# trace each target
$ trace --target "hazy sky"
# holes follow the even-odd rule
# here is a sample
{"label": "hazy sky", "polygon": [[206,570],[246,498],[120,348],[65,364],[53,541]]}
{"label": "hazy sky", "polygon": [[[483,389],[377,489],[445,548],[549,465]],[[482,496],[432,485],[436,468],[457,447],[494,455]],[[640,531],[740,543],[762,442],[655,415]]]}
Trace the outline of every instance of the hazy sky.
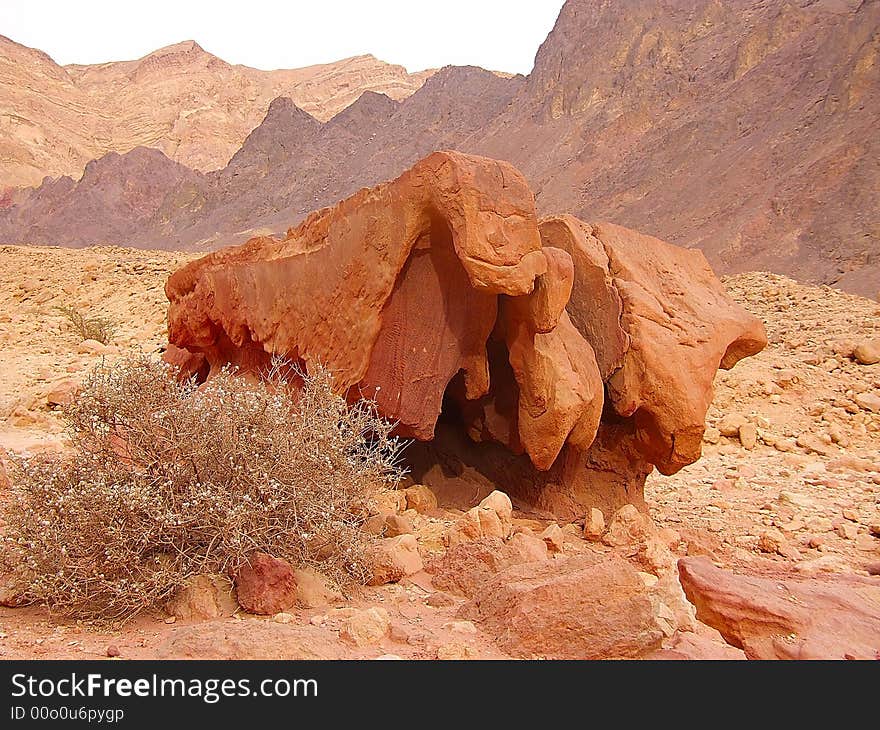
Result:
{"label": "hazy sky", "polygon": [[210,0],[143,0],[135,3],[122,0],[0,0],[0,33],[20,43],[43,50],[61,64],[135,59],[166,45],[193,38],[208,51],[228,61],[265,69],[298,67],[366,53],[405,66],[411,71],[451,64],[472,64],[499,71],[529,73],[537,50],[553,26],[564,0],[303,0]]}

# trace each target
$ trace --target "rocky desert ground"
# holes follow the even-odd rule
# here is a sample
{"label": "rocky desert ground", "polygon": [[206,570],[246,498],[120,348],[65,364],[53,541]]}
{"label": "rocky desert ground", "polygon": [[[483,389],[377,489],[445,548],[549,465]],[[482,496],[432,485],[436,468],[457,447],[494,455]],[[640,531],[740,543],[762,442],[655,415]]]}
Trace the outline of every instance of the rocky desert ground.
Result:
{"label": "rocky desert ground", "polygon": [[[733,299],[765,323],[770,343],[764,351],[718,374],[701,459],[672,477],[651,474],[646,490],[650,519],[624,508],[614,515],[589,514],[571,524],[556,524],[510,507],[504,495],[493,495],[480,506],[500,527],[466,543],[448,539],[468,520],[462,512],[437,503],[432,491],[416,484],[384,495],[371,527],[383,535],[391,563],[407,566],[399,582],[339,592],[317,574],[299,575],[297,607],[262,617],[238,609],[224,585],[208,581],[194,586],[167,610],[145,615],[120,628],[61,620],[39,607],[0,608],[0,658],[433,658],[450,659],[601,655],[608,642],[631,645],[631,655],[664,658],[727,658],[834,655],[834,641],[876,629],[880,530],[880,303],[826,287],[805,286],[778,274],[746,273],[723,280]],[[132,348],[158,356],[166,343],[164,282],[193,255],[113,247],[80,249],[0,247],[0,345],[4,354],[0,393],[0,448],[21,454],[64,450],[65,438],[58,412],[86,372],[102,359],[113,362]],[[63,305],[110,318],[118,327],[109,346],[79,340],[57,308]],[[585,581],[614,587],[596,608],[583,604],[571,586]],[[565,621],[590,625],[586,644],[568,645],[557,629]],[[686,557],[682,580],[701,617],[684,595],[675,564]],[[567,570],[552,579],[552,560]],[[506,570],[503,584],[491,579]]]}

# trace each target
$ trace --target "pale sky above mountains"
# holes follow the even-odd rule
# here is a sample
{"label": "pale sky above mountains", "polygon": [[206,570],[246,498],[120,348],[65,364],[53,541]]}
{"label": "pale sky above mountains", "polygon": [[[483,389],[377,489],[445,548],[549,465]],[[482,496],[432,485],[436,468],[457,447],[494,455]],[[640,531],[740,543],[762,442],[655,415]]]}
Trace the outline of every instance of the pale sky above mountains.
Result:
{"label": "pale sky above mountains", "polygon": [[564,0],[291,0],[206,1],[160,0],[138,3],[101,0],[34,2],[30,0],[4,0],[0,5],[0,33],[18,42],[45,51],[59,64],[86,63],[136,59],[160,47],[191,39],[226,61],[266,69],[300,67],[368,53],[388,62],[404,65],[410,71],[447,65],[476,65],[493,70],[527,74],[531,70],[535,53],[552,28]]}

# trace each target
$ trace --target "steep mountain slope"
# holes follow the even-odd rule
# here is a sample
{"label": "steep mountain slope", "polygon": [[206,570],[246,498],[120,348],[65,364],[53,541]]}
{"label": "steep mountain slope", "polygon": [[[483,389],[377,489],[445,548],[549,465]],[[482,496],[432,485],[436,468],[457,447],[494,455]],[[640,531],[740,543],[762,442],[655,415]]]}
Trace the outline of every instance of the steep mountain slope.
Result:
{"label": "steep mountain slope", "polygon": [[[0,241],[48,245],[83,245],[119,240],[138,247],[173,249],[201,249],[243,241],[257,233],[282,231],[315,209],[334,203],[359,189],[392,177],[436,149],[451,147],[479,131],[504,109],[525,81],[522,77],[505,77],[474,67],[446,67],[428,79],[424,86],[402,103],[373,92],[365,92],[357,101],[323,124],[283,96],[272,102],[265,118],[223,169],[205,175],[187,169],[155,150],[149,157],[149,168],[142,164],[146,150],[142,147],[121,155],[114,152],[88,165],[82,180],[49,180],[34,190],[19,190],[0,203]],[[101,210],[101,192],[122,186],[132,196],[148,199],[152,203],[132,216],[111,192]],[[114,238],[123,229],[126,237]]]}
{"label": "steep mountain slope", "polygon": [[387,64],[371,56],[360,56],[329,64],[290,70],[264,71],[224,62],[191,40],[160,49],[138,60],[82,66],[58,66],[49,56],[0,36],[0,186],[38,185],[44,176],[80,175],[87,161],[111,151],[125,152],[139,145],[160,149],[172,159],[204,172],[222,167],[263,117],[271,100],[283,94],[317,118],[326,120],[357,99],[364,90],[374,90],[399,100],[413,93],[432,72],[409,74],[403,67]]}
{"label": "steep mountain slope", "polygon": [[536,188],[540,207],[547,210],[569,209],[588,218],[605,217],[679,243],[702,248],[716,267],[726,272],[761,268],[787,272],[803,279],[840,284],[873,296],[880,285],[880,129],[880,4],[874,0],[644,0],[628,3],[569,0],[539,54],[525,88],[485,135],[466,141],[465,146],[518,164]]}

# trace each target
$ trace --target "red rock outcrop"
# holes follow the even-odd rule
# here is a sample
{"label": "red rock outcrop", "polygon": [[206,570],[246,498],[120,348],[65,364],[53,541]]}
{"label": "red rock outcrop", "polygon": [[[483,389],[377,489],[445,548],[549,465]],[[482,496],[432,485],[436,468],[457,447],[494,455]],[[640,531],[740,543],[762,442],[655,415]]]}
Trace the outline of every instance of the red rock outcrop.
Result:
{"label": "red rock outcrop", "polygon": [[744,650],[749,659],[880,659],[880,580],[852,575],[838,575],[820,579],[798,580],[738,575],[718,568],[705,558],[682,558],[678,563],[681,583],[689,600],[696,606],[698,619],[719,631],[726,641]]}
{"label": "red rock outcrop", "polygon": [[588,225],[568,216],[537,221],[532,194],[520,173],[507,163],[450,152],[431,154],[394,181],[358,193],[334,207],[318,211],[281,239],[261,237],[192,262],[168,279],[170,360],[185,367],[190,353],[203,356],[212,373],[229,362],[257,374],[276,352],[310,369],[320,363],[332,369],[339,392],[375,399],[381,414],[398,422],[400,435],[431,444],[429,458],[466,463],[524,503],[575,519],[591,505],[611,509],[629,502],[640,503],[642,482],[653,464],[668,474],[697,459],[715,371],[760,350],[766,343],[762,325],[728,298],[702,256],[610,224]]}

